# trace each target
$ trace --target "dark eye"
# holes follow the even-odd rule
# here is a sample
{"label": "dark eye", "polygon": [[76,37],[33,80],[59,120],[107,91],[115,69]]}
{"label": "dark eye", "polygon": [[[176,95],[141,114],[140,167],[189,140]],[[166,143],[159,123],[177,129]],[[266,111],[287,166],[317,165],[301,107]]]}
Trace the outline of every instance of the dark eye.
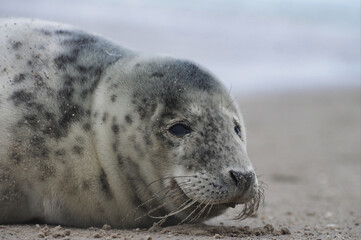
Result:
{"label": "dark eye", "polygon": [[238,136],[241,137],[241,130],[239,126],[237,124],[234,128],[235,131]]}
{"label": "dark eye", "polygon": [[174,125],[169,128],[169,132],[175,136],[180,137],[182,137],[186,135],[187,134],[191,133],[191,131],[192,131],[190,127],[186,125],[181,123],[178,123]]}

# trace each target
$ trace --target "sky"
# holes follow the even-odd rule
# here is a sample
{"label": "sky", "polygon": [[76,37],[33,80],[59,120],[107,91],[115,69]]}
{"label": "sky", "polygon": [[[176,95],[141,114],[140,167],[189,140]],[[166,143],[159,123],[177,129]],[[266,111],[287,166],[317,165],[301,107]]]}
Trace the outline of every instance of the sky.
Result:
{"label": "sky", "polygon": [[207,68],[229,88],[245,94],[250,93],[299,90],[319,88],[360,87],[360,1],[350,0],[238,0],[186,0],[180,1],[168,0],[33,0],[0,0],[0,17],[18,17],[37,18],[71,24],[90,32],[97,33],[122,45],[141,52],[158,53],[191,60]]}

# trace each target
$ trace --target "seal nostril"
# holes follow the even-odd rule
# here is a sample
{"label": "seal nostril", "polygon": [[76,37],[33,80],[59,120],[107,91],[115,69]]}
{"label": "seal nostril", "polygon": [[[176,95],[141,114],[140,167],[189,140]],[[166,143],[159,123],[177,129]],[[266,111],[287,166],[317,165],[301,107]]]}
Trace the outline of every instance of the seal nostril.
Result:
{"label": "seal nostril", "polygon": [[231,178],[236,185],[238,184],[238,181],[236,175],[234,171],[230,170],[229,173]]}
{"label": "seal nostril", "polygon": [[236,171],[230,170],[229,173],[231,178],[235,184],[236,185],[243,188],[245,191],[249,189],[250,186],[254,183],[255,177],[254,173],[253,172],[243,173]]}
{"label": "seal nostril", "polygon": [[231,179],[233,180],[236,185],[237,185],[241,184],[243,176],[242,176],[241,172],[238,172],[236,171],[231,170],[229,171]]}

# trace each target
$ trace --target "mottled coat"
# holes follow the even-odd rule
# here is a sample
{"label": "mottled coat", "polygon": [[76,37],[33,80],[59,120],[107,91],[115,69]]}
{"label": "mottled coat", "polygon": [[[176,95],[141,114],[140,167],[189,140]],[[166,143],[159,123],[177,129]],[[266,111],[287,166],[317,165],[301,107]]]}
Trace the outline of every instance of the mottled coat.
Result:
{"label": "mottled coat", "polygon": [[[75,226],[100,226],[106,223],[116,227],[150,226],[158,217],[169,224],[201,219],[219,214],[230,205],[249,202],[258,204],[259,194],[258,184],[246,151],[244,124],[238,111],[224,87],[208,73],[193,63],[168,57],[147,56],[121,47],[100,37],[80,31],[69,26],[35,20],[2,19],[0,25],[0,223],[20,223],[36,219],[42,222]],[[257,208],[253,206],[252,210],[246,210],[248,214]]]}

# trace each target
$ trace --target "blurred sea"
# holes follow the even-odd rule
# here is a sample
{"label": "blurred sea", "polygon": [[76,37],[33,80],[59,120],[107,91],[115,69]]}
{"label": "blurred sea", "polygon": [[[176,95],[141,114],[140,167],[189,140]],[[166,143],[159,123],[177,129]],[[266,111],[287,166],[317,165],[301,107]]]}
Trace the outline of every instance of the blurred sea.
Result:
{"label": "blurred sea", "polygon": [[246,94],[250,93],[284,91],[321,88],[350,87],[360,87],[360,0],[354,0],[229,0],[186,0],[180,1],[168,0],[45,0],[0,0],[0,17],[22,17],[37,18],[67,23],[112,39],[125,46],[144,52],[165,54],[192,60],[208,68],[234,92]]}

